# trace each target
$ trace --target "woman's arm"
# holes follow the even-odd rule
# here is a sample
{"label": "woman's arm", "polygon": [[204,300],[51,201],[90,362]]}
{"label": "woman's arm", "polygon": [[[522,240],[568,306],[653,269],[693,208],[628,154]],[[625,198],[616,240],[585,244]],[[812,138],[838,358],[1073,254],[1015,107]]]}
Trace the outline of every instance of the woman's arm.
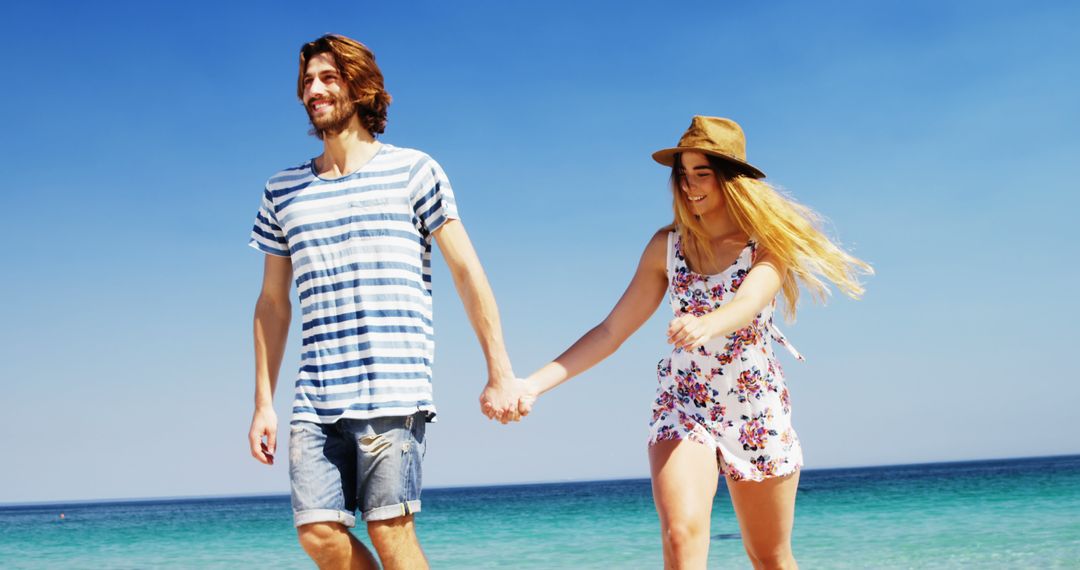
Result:
{"label": "woman's arm", "polygon": [[729,303],[703,316],[683,315],[672,320],[668,328],[668,342],[686,350],[694,350],[712,338],[728,335],[749,325],[753,320],[775,297],[781,288],[783,271],[779,261],[766,251],[753,266],[740,286],[735,296]]}
{"label": "woman's arm", "polygon": [[522,402],[522,408],[527,411],[535,397],[547,391],[590,368],[611,354],[652,315],[663,298],[667,287],[666,263],[668,230],[659,231],[653,236],[642,255],[634,277],[618,302],[606,318],[598,325],[589,331],[552,362],[530,375],[526,381],[533,396],[528,402]]}

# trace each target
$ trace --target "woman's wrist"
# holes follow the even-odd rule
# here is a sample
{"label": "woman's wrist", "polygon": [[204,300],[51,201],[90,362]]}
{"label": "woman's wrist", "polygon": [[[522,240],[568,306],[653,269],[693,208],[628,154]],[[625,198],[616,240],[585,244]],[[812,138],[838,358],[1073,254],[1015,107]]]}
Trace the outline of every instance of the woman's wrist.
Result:
{"label": "woman's wrist", "polygon": [[708,337],[707,340],[711,340],[716,338],[722,336],[724,320],[723,315],[724,311],[722,307],[705,315],[702,318],[706,319],[706,329]]}
{"label": "woman's wrist", "polygon": [[525,386],[528,392],[536,396],[540,395],[543,391],[541,383],[538,377],[540,371],[537,371],[524,379]]}

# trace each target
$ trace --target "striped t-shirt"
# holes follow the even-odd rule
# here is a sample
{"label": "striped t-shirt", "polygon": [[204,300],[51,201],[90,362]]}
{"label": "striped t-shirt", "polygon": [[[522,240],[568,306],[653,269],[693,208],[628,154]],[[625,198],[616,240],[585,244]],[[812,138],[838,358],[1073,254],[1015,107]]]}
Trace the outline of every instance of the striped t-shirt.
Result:
{"label": "striped t-shirt", "polygon": [[342,418],[364,419],[412,414],[421,409],[434,418],[430,369],[434,353],[431,287],[431,234],[447,220],[458,217],[452,189],[442,168],[429,156],[419,151],[382,144],[373,158],[359,170],[333,181],[317,177],[313,161],[279,172],[268,180],[249,244],[267,254],[290,257],[302,313],[303,347],[291,419],[330,424]]}

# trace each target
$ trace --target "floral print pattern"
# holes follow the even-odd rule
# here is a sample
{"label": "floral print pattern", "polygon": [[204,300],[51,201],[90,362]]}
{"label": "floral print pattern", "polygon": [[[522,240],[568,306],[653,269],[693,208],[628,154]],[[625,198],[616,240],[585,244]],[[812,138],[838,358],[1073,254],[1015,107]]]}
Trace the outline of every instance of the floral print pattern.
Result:
{"label": "floral print pattern", "polygon": [[[791,425],[791,404],[782,369],[773,351],[773,342],[785,347],[798,359],[802,358],[773,323],[774,302],[768,306],[746,327],[726,336],[712,339],[694,352],[676,349],[658,364],[658,386],[650,424],[650,444],[668,440],[687,440],[713,447],[725,475],[735,481],[756,481],[789,474],[802,466],[802,451],[795,431]],[[750,241],[732,265],[717,275],[703,275],[692,272],[687,265],[678,236],[673,231],[669,236],[669,300],[675,315],[705,315],[731,300],[748,274],[754,258],[756,243]]]}

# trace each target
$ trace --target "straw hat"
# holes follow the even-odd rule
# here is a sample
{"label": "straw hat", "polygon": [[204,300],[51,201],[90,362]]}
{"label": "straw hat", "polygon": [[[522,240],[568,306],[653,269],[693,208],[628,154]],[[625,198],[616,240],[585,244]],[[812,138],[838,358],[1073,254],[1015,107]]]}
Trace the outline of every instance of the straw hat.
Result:
{"label": "straw hat", "polygon": [[677,153],[692,150],[723,159],[753,178],[765,178],[765,173],[746,162],[745,139],[742,129],[736,122],[726,118],[702,116],[693,116],[691,124],[681,138],[677,147],[660,150],[651,155],[659,163],[669,167],[674,165],[674,158]]}

